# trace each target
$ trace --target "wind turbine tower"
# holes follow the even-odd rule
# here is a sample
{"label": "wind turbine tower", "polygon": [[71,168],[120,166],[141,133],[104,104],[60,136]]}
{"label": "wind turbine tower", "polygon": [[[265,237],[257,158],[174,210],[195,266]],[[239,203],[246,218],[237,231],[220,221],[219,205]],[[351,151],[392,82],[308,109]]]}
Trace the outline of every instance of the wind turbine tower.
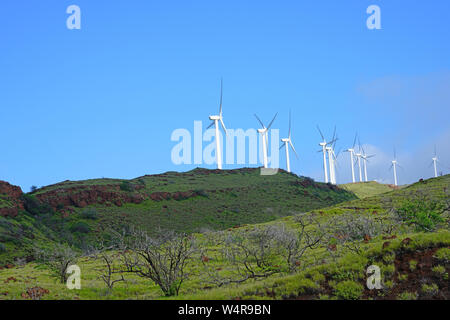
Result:
{"label": "wind turbine tower", "polygon": [[222,155],[220,143],[219,120],[226,135],[227,131],[223,121],[222,110],[223,85],[223,81],[221,78],[221,89],[220,98],[219,115],[215,115],[209,116],[209,119],[213,121],[212,122],[207,128],[208,129],[214,125],[215,125],[215,129],[216,149],[216,160],[218,169],[221,170],[222,168]]}
{"label": "wind turbine tower", "polygon": [[287,172],[291,172],[290,168],[289,149],[290,146],[298,159],[298,155],[295,149],[291,140],[291,112],[289,112],[289,125],[288,138],[281,139],[282,143],[283,141],[284,143],[280,148],[280,149],[284,147],[285,147],[286,157],[286,164]]}
{"label": "wind turbine tower", "polygon": [[261,124],[262,128],[257,131],[261,134],[263,151],[263,158],[264,168],[268,168],[268,150],[267,152],[268,146],[268,138],[267,133],[274,121],[277,115],[277,112],[274,117],[267,127],[265,127],[265,126],[258,116],[255,113],[255,116],[259,123]]}
{"label": "wind turbine tower", "polygon": [[345,151],[350,153],[350,160],[352,176],[352,182],[354,183],[356,182],[355,178],[354,161],[355,147],[357,136],[357,134],[356,133],[354,141],[353,146]]}
{"label": "wind turbine tower", "polygon": [[[335,142],[334,135],[332,141],[328,142],[325,139],[325,138],[320,129],[318,125],[317,128],[321,136],[322,140],[323,141],[318,144],[323,148],[317,152],[322,152],[323,156],[324,179],[325,183],[328,183],[329,181],[327,164],[327,160],[328,146]],[[332,181],[333,181],[331,177],[332,173],[330,169],[330,182],[333,183]],[[331,169],[331,161],[330,163],[330,167]],[[336,127],[335,130],[336,132]]]}
{"label": "wind turbine tower", "polygon": [[394,185],[397,186],[398,186],[397,173],[396,169],[397,163],[397,161],[396,160],[392,160],[392,164],[394,176]]}
{"label": "wind turbine tower", "polygon": [[327,145],[326,150],[328,154],[329,167],[330,177],[330,182],[331,184],[335,184],[334,173],[334,163],[332,153],[332,149],[329,145],[328,147]]}
{"label": "wind turbine tower", "polygon": [[398,186],[397,171],[397,166],[400,167],[396,158],[396,151],[394,147],[394,160],[390,161],[392,162],[391,168],[393,168],[394,180],[394,185],[397,186]]}
{"label": "wind turbine tower", "polygon": [[436,147],[435,145],[434,153],[434,157],[432,159],[433,164],[434,168],[434,176],[435,178],[438,177],[437,168],[437,164],[438,160],[436,151]]}

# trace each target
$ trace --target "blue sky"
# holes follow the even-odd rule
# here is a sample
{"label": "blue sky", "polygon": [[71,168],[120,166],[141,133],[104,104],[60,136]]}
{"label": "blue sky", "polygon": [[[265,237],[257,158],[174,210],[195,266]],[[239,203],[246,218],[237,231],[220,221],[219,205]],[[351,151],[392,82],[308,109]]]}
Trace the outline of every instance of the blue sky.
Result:
{"label": "blue sky", "polygon": [[[178,128],[193,130],[193,120],[203,120],[205,128],[209,123],[207,116],[217,111],[220,77],[224,78],[224,119],[229,128],[256,128],[255,112],[267,122],[277,110],[280,114],[273,126],[282,134],[287,131],[288,111],[293,110],[293,141],[300,156],[299,160],[290,159],[293,172],[322,180],[321,157],[317,152],[320,138],[315,128],[317,123],[329,137],[335,124],[340,138],[337,149],[351,146],[356,130],[360,134],[362,143],[377,155],[369,165],[369,178],[392,183],[389,163],[394,145],[405,170],[399,172],[400,183],[408,183],[433,174],[429,164],[436,143],[444,174],[450,172],[450,42],[449,1],[323,1],[84,1],[38,1],[7,0],[0,3],[0,128],[1,132],[0,179],[19,185],[27,192],[31,185],[43,186],[61,181],[103,177],[129,178],[171,170],[182,171],[193,169],[194,165],[175,166],[171,161],[171,150],[175,144],[170,139],[172,131]],[[66,29],[66,8],[73,3],[81,7],[81,30]],[[381,30],[368,30],[366,8],[373,3],[381,7]],[[338,182],[347,182],[350,178],[346,153],[339,160]],[[279,160],[284,168],[284,151]]]}

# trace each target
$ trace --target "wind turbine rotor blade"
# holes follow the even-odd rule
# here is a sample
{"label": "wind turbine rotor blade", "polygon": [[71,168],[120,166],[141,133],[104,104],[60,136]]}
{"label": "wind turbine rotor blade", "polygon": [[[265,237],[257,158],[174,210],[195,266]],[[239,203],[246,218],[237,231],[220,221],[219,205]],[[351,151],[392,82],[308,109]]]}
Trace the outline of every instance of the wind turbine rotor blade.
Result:
{"label": "wind turbine rotor blade", "polygon": [[320,134],[323,141],[325,141],[324,135],[323,134],[320,129],[318,125],[316,126]]}
{"label": "wind turbine rotor blade", "polygon": [[206,128],[208,129],[212,127],[215,123],[214,121]]}
{"label": "wind turbine rotor blade", "polygon": [[353,150],[356,144],[357,134],[356,132],[353,144],[352,148]]}
{"label": "wind turbine rotor blade", "polygon": [[361,149],[364,155],[366,154],[365,151],[364,147],[363,146],[362,144]]}
{"label": "wind turbine rotor blade", "polygon": [[331,145],[335,143],[338,139],[336,139],[338,138],[334,139],[331,141],[327,143],[327,145]]}
{"label": "wind turbine rotor blade", "polygon": [[263,123],[260,119],[255,113],[254,115],[263,128],[265,129],[265,127]]}
{"label": "wind turbine rotor blade", "polygon": [[334,149],[336,145],[336,142],[340,139],[336,136],[335,140],[334,138],[334,144],[333,142],[332,148]]}
{"label": "wind turbine rotor blade", "polygon": [[221,84],[220,99],[219,114],[219,116],[222,116],[222,110],[223,94],[223,80],[221,77]]}
{"label": "wind turbine rotor blade", "polygon": [[336,125],[335,125],[333,133],[333,136],[331,140],[334,140],[335,139],[336,131]]}
{"label": "wind turbine rotor blade", "polygon": [[297,153],[291,140],[289,140],[289,143],[297,158],[298,160],[299,157]]}
{"label": "wind turbine rotor blade", "polygon": [[222,117],[220,117],[220,121],[222,126],[224,130],[226,135],[227,135],[227,130],[224,123],[222,119]]}
{"label": "wind turbine rotor blade", "polygon": [[269,124],[267,128],[267,130],[269,130],[273,123],[277,115],[277,113],[276,113],[272,120]]}
{"label": "wind turbine rotor blade", "polygon": [[289,110],[289,126],[288,137],[290,140],[291,134],[291,110]]}
{"label": "wind turbine rotor blade", "polygon": [[279,150],[281,150],[284,146],[285,148],[285,142],[283,142],[280,147]]}

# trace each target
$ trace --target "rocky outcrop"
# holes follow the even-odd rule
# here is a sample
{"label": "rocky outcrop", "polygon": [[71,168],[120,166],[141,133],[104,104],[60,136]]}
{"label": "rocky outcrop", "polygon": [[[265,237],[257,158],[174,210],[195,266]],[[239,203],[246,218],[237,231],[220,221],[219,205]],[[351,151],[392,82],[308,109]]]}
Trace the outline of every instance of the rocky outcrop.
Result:
{"label": "rocky outcrop", "polygon": [[[125,203],[135,203],[137,204],[143,202],[146,198],[145,196],[137,192],[125,192],[121,190],[119,185],[110,184],[112,185],[102,185],[80,186],[65,188],[60,188],[37,194],[36,196],[40,201],[49,205],[55,210],[73,206],[81,208],[94,204],[102,204],[111,203],[121,207]],[[137,191],[143,188],[143,186],[136,185],[133,190]]]}
{"label": "rocky outcrop", "polygon": [[24,210],[23,204],[21,200],[21,197],[23,193],[20,187],[12,185],[4,181],[0,181],[0,203],[7,204],[0,208],[0,216],[9,216],[13,217],[17,216],[19,210]]}

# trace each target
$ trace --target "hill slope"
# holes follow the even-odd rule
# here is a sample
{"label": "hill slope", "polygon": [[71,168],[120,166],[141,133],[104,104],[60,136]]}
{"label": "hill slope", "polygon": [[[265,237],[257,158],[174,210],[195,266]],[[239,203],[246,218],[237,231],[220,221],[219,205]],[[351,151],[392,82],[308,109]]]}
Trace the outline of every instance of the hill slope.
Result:
{"label": "hill slope", "polygon": [[[185,299],[400,299],[448,299],[450,292],[448,277],[450,270],[449,194],[450,186],[450,175],[419,182],[402,189],[360,200],[352,200],[326,208],[315,209],[305,214],[285,217],[259,225],[250,225],[219,232],[194,234],[202,251],[194,257],[189,267],[190,278],[183,284],[178,298]],[[226,277],[232,275],[233,267],[230,260],[221,254],[221,250],[226,249],[233,243],[228,241],[225,247],[223,240],[237,235],[239,240],[259,228],[282,226],[301,232],[302,228],[299,222],[301,217],[314,219],[316,223],[307,227],[309,234],[326,231],[325,236],[318,246],[308,250],[295,264],[297,270],[286,269],[282,251],[264,259],[267,263],[259,271],[269,272],[267,276],[235,284],[215,285],[208,281],[209,270]],[[48,272],[32,263],[20,268],[0,270],[0,283],[3,283],[4,299],[21,299],[27,283],[29,287],[35,286],[50,290],[42,298],[47,299],[157,299],[164,298],[160,289],[148,280],[131,276],[128,283],[118,283],[110,293],[97,275],[103,261],[91,257],[85,257],[76,262],[83,269],[83,286],[81,290],[67,290],[65,285],[55,282]],[[398,220],[398,209],[413,203],[436,203],[443,204],[442,220],[426,232],[407,221]],[[371,290],[366,287],[367,269],[371,265],[379,266],[383,289]],[[256,262],[251,261],[248,266],[256,269]]]}
{"label": "hill slope", "polygon": [[350,183],[344,184],[338,186],[346,190],[354,193],[357,197],[361,199],[392,191],[399,188],[392,185],[383,184],[373,181],[368,182]]}
{"label": "hill slope", "polygon": [[19,214],[7,215],[11,206],[3,211],[6,217],[0,217],[0,243],[7,247],[6,253],[0,254],[0,262],[11,262],[11,253],[27,251],[34,240],[33,234],[41,238],[47,237],[49,241],[68,242],[82,248],[100,238],[107,239],[111,230],[121,230],[135,224],[151,233],[160,228],[192,233],[204,229],[221,230],[245,224],[265,222],[296,213],[324,207],[355,198],[354,194],[329,184],[317,183],[308,178],[298,176],[282,171],[272,176],[261,176],[258,169],[245,168],[234,170],[217,170],[195,169],[186,173],[169,172],[162,174],[145,176],[130,180],[100,179],[73,182],[67,181],[39,189],[34,192],[17,197]]}

